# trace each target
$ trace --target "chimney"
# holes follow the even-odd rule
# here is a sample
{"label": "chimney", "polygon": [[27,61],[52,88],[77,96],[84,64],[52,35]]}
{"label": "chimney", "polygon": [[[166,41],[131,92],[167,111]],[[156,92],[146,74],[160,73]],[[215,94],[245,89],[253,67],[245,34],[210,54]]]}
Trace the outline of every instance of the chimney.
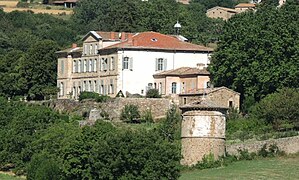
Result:
{"label": "chimney", "polygon": [[115,39],[115,32],[110,32],[110,39],[113,40]]}
{"label": "chimney", "polygon": [[72,48],[76,48],[77,46],[76,42],[75,44],[74,42],[72,45]]}
{"label": "chimney", "polygon": [[127,36],[128,38],[128,42],[131,43],[132,43],[133,37],[131,36],[134,36],[130,33],[129,32]]}
{"label": "chimney", "polygon": [[122,32],[121,35],[121,41],[124,41],[126,39],[125,36],[125,32]]}
{"label": "chimney", "polygon": [[203,70],[205,68],[205,64],[201,63],[198,63],[197,66],[198,69]]}

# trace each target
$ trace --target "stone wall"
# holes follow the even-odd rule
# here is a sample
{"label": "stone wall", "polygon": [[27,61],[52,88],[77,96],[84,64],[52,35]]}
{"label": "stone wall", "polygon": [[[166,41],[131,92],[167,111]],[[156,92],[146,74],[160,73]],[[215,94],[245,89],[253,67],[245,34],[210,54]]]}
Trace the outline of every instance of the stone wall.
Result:
{"label": "stone wall", "polygon": [[120,118],[121,111],[126,105],[131,104],[137,105],[142,116],[145,111],[151,111],[154,119],[157,119],[165,117],[168,110],[171,106],[172,102],[168,99],[156,98],[158,99],[152,98],[116,98],[104,103],[99,103],[92,101],[86,101],[80,102],[73,100],[53,100],[49,101],[37,102],[36,103],[48,106],[60,112],[72,113],[73,114],[81,115],[85,117],[90,117],[90,120],[95,120],[100,118],[103,116],[108,116],[110,120],[116,121]]}
{"label": "stone wall", "polygon": [[268,145],[275,144],[278,146],[279,150],[283,151],[287,154],[291,154],[298,153],[299,151],[299,136],[294,136],[296,137],[291,137],[285,138],[275,139],[263,141],[257,141],[250,143],[241,143],[229,145],[228,143],[226,146],[226,152],[229,154],[234,155],[238,155],[238,149],[244,150],[248,150],[248,152],[256,152],[256,153],[266,144]]}

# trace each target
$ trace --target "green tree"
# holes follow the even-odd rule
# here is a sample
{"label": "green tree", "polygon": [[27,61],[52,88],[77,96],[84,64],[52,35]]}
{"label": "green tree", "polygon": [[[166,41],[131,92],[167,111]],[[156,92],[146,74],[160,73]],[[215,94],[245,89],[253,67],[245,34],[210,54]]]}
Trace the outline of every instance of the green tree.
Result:
{"label": "green tree", "polygon": [[45,89],[48,89],[52,87],[56,87],[57,65],[57,58],[55,52],[59,49],[55,42],[48,40],[38,42],[31,47],[25,57],[21,61],[21,74],[25,81],[27,86],[26,88],[28,96],[32,99],[42,99],[46,96],[44,95]]}
{"label": "green tree", "polygon": [[131,122],[132,123],[138,121],[138,118],[140,118],[140,113],[138,107],[138,106],[131,104],[127,105],[124,105],[126,106],[122,109],[121,114],[121,120],[123,120],[127,122]]}
{"label": "green tree", "polygon": [[250,12],[242,13],[233,17],[225,24],[217,50],[213,53],[211,64],[209,68],[212,78],[213,83],[217,86],[226,86],[235,90],[242,94],[242,100],[246,97],[253,97],[257,101],[269,94],[275,92],[278,88],[287,87],[298,87],[299,65],[299,43],[298,38],[299,24],[299,5],[290,4],[279,8],[272,7],[258,9],[257,12]]}

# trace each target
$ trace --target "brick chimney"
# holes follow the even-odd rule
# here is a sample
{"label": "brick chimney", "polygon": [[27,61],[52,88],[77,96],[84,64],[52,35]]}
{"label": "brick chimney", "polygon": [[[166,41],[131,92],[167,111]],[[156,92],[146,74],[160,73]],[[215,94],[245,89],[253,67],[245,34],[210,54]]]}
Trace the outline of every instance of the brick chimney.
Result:
{"label": "brick chimney", "polygon": [[110,32],[110,39],[114,40],[115,38],[115,32]]}
{"label": "brick chimney", "polygon": [[125,36],[125,32],[122,32],[121,35],[121,41],[124,41],[126,39]]}
{"label": "brick chimney", "polygon": [[76,42],[75,44],[74,42],[72,45],[72,48],[76,48],[77,46]]}

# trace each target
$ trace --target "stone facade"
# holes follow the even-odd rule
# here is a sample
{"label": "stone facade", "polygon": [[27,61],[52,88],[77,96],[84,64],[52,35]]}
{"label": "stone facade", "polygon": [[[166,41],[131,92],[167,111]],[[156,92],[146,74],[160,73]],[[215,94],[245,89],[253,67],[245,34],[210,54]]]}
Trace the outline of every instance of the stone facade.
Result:
{"label": "stone facade", "polygon": [[214,7],[210,9],[208,9],[206,13],[207,17],[212,18],[220,18],[224,20],[228,20],[229,19],[233,16],[238,13],[238,11],[234,9],[222,7],[217,6],[215,7]]}
{"label": "stone facade", "polygon": [[183,93],[178,95],[179,101],[179,105],[182,105],[197,101],[203,98],[204,97],[212,101],[216,104],[220,106],[229,108],[232,107],[238,109],[240,108],[240,93],[234,91],[225,87],[220,87],[216,88],[212,88],[200,89],[195,92]]}
{"label": "stone facade", "polygon": [[186,105],[180,107],[183,113],[182,115],[183,117],[181,130],[182,146],[182,154],[183,158],[180,164],[189,166],[194,165],[203,159],[206,155],[212,154],[216,160],[220,156],[224,155],[225,151],[225,114],[226,108],[214,105],[213,103],[208,100],[202,100]]}
{"label": "stone facade", "polygon": [[226,144],[226,152],[231,155],[236,155],[240,154],[238,152],[239,149],[244,150],[248,150],[249,153],[253,152],[257,153],[265,144],[269,145],[276,144],[279,149],[279,150],[283,151],[287,154],[294,154],[299,152],[299,136],[294,136],[296,137],[291,137],[276,139],[267,140],[263,141],[256,141],[248,143]]}
{"label": "stone facade", "polygon": [[86,101],[80,102],[73,100],[56,100],[41,102],[39,102],[56,110],[62,112],[70,113],[84,116],[88,119],[93,121],[104,117],[101,116],[108,116],[108,119],[112,121],[119,121],[122,108],[126,105],[131,104],[137,105],[142,116],[145,112],[150,110],[155,121],[156,120],[165,117],[167,112],[171,106],[172,102],[168,99],[154,98],[116,98],[104,103],[99,103],[91,101]]}

